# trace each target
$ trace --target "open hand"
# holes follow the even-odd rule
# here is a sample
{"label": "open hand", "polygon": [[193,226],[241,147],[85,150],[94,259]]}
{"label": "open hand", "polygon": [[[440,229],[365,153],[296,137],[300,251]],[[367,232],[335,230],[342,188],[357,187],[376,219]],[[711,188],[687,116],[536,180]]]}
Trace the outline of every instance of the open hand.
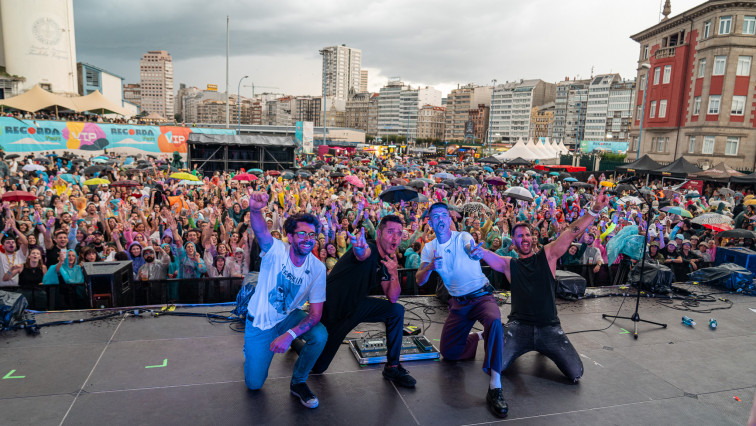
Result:
{"label": "open hand", "polygon": [[481,247],[484,242],[482,240],[480,243],[475,246],[471,247],[469,254],[470,259],[477,261],[481,260],[483,257],[483,250],[485,250]]}

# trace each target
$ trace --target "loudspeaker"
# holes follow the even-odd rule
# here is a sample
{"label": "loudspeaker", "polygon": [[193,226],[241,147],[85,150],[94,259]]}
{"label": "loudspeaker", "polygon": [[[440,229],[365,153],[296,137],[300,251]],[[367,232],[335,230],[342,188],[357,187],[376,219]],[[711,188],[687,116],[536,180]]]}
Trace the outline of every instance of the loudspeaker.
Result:
{"label": "loudspeaker", "polygon": [[717,247],[716,254],[715,265],[720,265],[726,263],[733,263],[743,267],[756,274],[756,252],[747,248],[739,247]]}
{"label": "loudspeaker", "polygon": [[[89,295],[98,295],[101,299],[105,295],[111,295],[110,301],[113,307],[124,306],[132,306],[134,303],[134,289],[132,283],[133,274],[131,261],[115,261],[113,262],[87,262],[83,263],[83,269],[89,289]],[[98,301],[92,300],[92,306],[99,307],[102,301]]]}
{"label": "loudspeaker", "polygon": [[586,279],[580,275],[575,273],[562,270],[557,270],[555,274],[555,278],[557,282],[556,293],[557,296],[563,299],[572,300],[583,297],[585,295],[585,291],[587,284]]}

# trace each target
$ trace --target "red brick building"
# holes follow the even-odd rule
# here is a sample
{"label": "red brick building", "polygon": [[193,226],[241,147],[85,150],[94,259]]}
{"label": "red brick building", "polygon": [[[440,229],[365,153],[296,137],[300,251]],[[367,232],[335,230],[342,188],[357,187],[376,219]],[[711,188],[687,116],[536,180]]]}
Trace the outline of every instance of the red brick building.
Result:
{"label": "red brick building", "polygon": [[631,130],[630,158],[634,159],[639,146],[639,134],[644,91],[649,90],[646,94],[640,155],[648,154],[657,161],[670,162],[681,156],[694,163],[711,165],[721,161],[736,169],[749,170],[756,168],[756,80],[753,76],[752,65],[756,51],[756,1],[739,1],[711,0],[673,17],[669,18],[669,0],[665,8],[665,18],[657,24],[630,37],[641,45],[638,66],[636,103]]}

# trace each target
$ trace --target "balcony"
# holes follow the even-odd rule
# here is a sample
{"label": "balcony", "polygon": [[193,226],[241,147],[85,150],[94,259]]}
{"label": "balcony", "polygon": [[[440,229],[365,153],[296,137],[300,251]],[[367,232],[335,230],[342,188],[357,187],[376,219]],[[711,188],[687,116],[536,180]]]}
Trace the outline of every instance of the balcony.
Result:
{"label": "balcony", "polygon": [[674,47],[661,48],[655,51],[655,59],[669,58],[675,56],[676,46]]}

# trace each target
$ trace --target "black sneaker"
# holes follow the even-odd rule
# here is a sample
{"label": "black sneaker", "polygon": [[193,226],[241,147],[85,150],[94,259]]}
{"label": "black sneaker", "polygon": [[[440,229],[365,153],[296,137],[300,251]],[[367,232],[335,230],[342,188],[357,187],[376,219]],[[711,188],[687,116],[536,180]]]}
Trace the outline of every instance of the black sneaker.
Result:
{"label": "black sneaker", "polygon": [[293,395],[297,396],[302,404],[308,408],[315,408],[319,406],[319,401],[309,388],[306,383],[290,384],[290,390]]}
{"label": "black sneaker", "polygon": [[506,417],[508,412],[508,406],[505,400],[504,401],[503,393],[501,388],[494,389],[489,389],[487,393],[486,401],[488,406],[492,413],[501,418]]}
{"label": "black sneaker", "polygon": [[403,387],[410,388],[414,388],[416,384],[416,380],[411,376],[408,371],[399,364],[394,367],[390,367],[387,363],[384,368],[382,373],[384,378],[393,382]]}

